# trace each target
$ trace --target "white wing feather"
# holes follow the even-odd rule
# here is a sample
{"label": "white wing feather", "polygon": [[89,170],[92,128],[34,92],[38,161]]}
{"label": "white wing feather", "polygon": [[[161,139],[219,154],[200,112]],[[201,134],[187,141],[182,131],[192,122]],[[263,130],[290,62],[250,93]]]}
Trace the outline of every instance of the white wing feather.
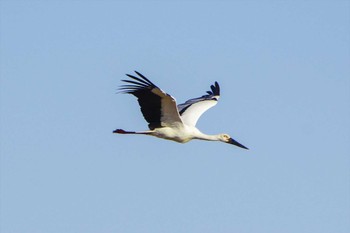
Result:
{"label": "white wing feather", "polygon": [[190,105],[181,115],[182,122],[186,125],[191,126],[195,126],[198,120],[202,114],[210,108],[216,105],[217,104],[217,100],[213,99],[209,100],[203,100]]}
{"label": "white wing feather", "polygon": [[151,91],[155,94],[161,97],[161,125],[170,127],[173,126],[184,123],[181,120],[179,113],[177,108],[176,101],[172,96],[166,93],[159,88],[155,88]]}
{"label": "white wing feather", "polygon": [[184,124],[190,126],[195,126],[198,120],[202,114],[210,108],[216,105],[218,100],[220,96],[220,89],[219,85],[216,81],[215,84],[210,86],[211,90],[212,91],[207,91],[207,95],[204,95],[198,98],[191,99],[182,104],[181,104],[177,106],[179,110],[180,116]]}

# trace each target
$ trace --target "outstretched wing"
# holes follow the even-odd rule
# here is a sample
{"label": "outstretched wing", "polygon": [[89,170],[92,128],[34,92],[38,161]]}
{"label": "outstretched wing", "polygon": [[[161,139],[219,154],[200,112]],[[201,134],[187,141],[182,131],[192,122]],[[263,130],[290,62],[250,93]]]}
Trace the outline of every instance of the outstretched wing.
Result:
{"label": "outstretched wing", "polygon": [[198,98],[191,99],[182,104],[178,105],[180,116],[184,124],[191,126],[195,126],[198,120],[202,114],[210,108],[216,105],[218,100],[220,96],[220,89],[219,85],[216,81],[215,84],[211,86],[211,91],[207,91],[207,95],[204,95]]}
{"label": "outstretched wing", "polygon": [[171,96],[163,91],[144,76],[140,72],[134,71],[139,77],[134,76],[129,74],[125,74],[133,80],[121,80],[129,84],[120,86],[120,90],[124,93],[132,94],[137,97],[142,113],[145,119],[149,124],[150,129],[167,126],[173,126],[182,122],[177,108],[175,99]]}

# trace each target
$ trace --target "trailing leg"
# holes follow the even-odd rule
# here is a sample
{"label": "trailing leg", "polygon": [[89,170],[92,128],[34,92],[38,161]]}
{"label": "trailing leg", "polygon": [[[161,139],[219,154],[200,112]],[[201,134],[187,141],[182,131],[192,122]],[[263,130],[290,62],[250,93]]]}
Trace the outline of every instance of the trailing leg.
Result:
{"label": "trailing leg", "polygon": [[126,131],[122,129],[117,129],[113,131],[113,133],[124,134],[143,134],[150,135],[151,133],[151,131],[144,131],[140,132],[130,131]]}

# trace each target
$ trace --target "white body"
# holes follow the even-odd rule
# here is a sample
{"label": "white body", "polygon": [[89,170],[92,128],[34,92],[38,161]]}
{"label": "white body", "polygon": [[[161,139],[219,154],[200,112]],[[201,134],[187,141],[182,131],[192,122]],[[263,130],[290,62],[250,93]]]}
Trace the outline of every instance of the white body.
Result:
{"label": "white body", "polygon": [[178,105],[173,97],[163,91],[141,74],[135,71],[140,77],[137,77],[126,74],[133,80],[122,80],[129,85],[123,85],[121,88],[125,93],[132,94],[137,97],[144,117],[149,124],[150,130],[141,132],[125,131],[121,129],[118,129],[112,132],[122,134],[139,134],[150,135],[161,138],[174,141],[181,143],[185,143],[193,139],[197,139],[215,141],[220,141],[236,145],[242,148],[249,149],[234,140],[228,134],[208,135],[204,134],[198,130],[195,126],[201,115],[210,108],[216,105],[220,95],[220,88],[217,82],[213,85],[211,85],[211,91],[207,91],[207,94],[195,99],[191,99],[182,104]]}
{"label": "white body", "polygon": [[215,141],[220,140],[218,135],[206,135],[199,131],[196,127],[184,125],[180,125],[176,128],[172,127],[167,127],[157,128],[150,132],[151,135],[161,138],[169,140],[172,140],[181,143],[185,143],[193,139],[211,140]]}

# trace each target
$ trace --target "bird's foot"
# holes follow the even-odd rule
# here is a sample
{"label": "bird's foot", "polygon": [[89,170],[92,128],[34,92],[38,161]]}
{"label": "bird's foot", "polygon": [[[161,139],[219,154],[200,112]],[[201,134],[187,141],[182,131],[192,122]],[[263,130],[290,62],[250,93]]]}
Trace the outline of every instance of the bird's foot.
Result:
{"label": "bird's foot", "polygon": [[127,134],[125,133],[127,132],[121,129],[117,129],[112,132],[114,133],[123,134]]}

